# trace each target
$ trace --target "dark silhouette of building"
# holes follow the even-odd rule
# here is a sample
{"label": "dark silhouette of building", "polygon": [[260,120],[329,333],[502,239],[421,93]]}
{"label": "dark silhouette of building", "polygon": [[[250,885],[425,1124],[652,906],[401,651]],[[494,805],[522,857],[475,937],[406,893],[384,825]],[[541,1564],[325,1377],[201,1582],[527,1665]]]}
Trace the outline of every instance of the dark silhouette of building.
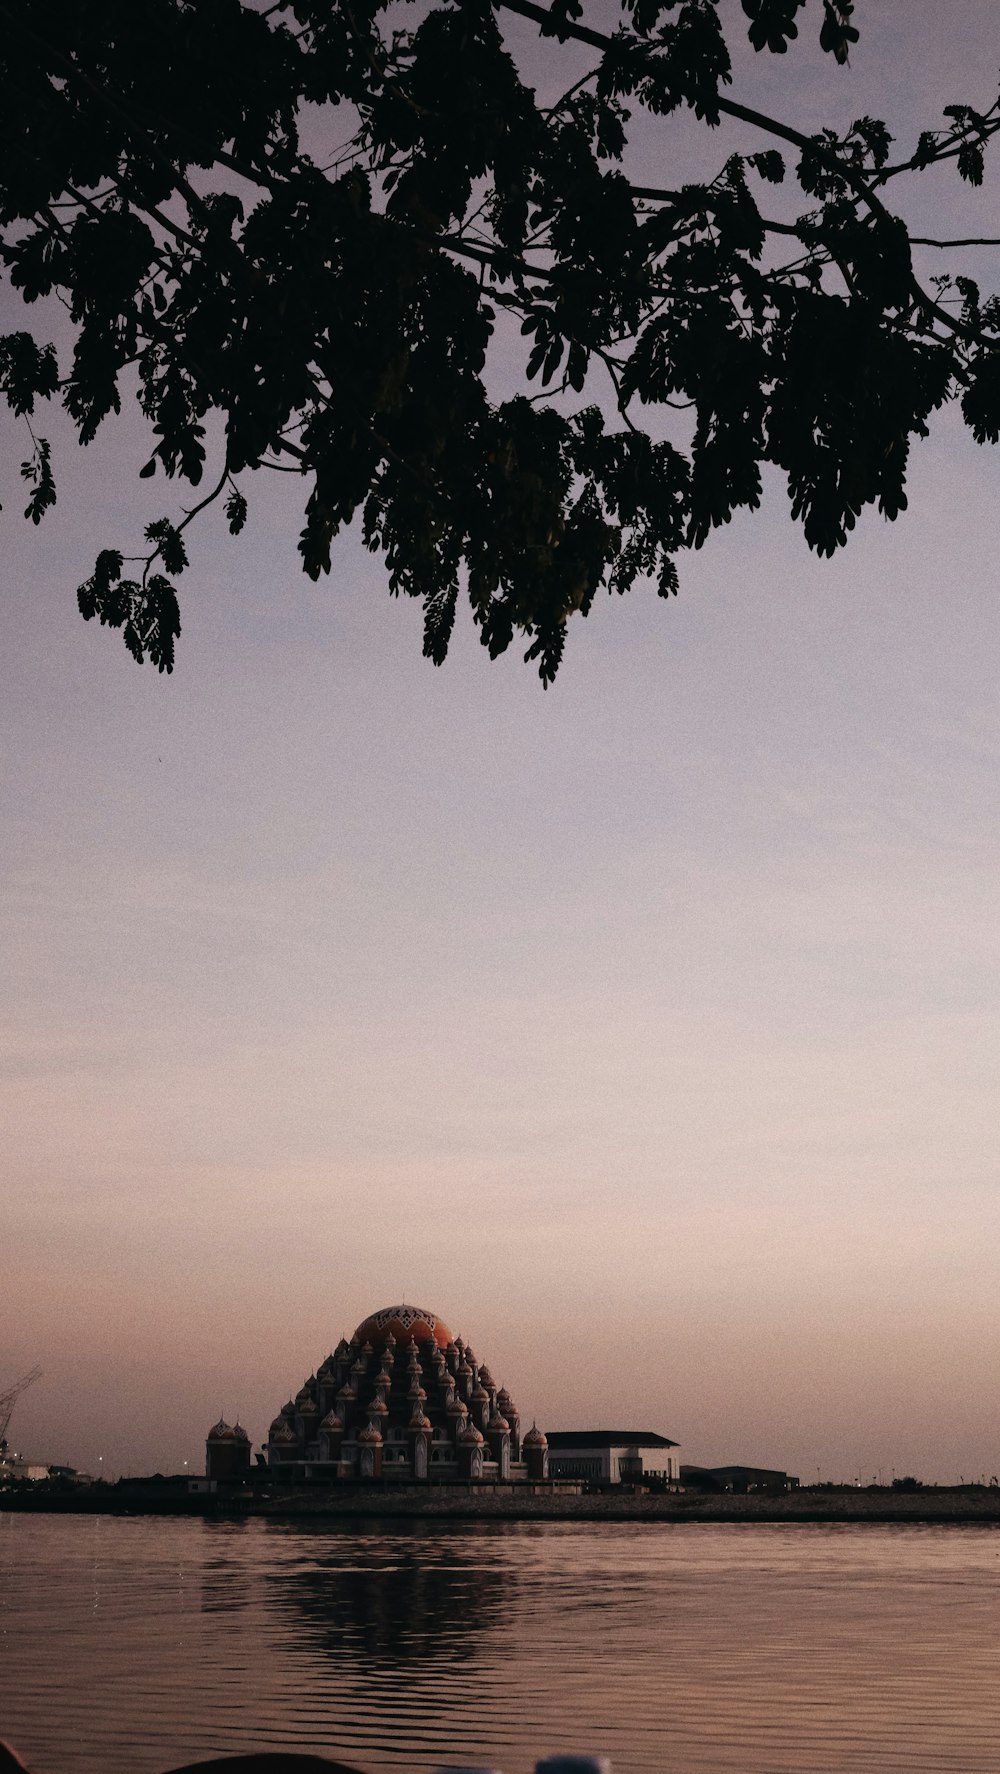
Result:
{"label": "dark silhouette of building", "polygon": [[723,1491],[745,1494],[756,1491],[785,1492],[799,1486],[799,1479],[782,1471],[735,1465],[709,1469],[695,1466],[682,1465],[679,1472],[680,1482],[687,1488]]}
{"label": "dark silhouette of building", "polygon": [[478,1361],[470,1345],[452,1333],[439,1317],[424,1309],[404,1304],[383,1308],[366,1318],[348,1341],[345,1337],[284,1406],[270,1426],[265,1450],[271,1474],[299,1478],[459,1482],[542,1482],[548,1478],[548,1443],[536,1425],[522,1435],[520,1414],[509,1392],[494,1379],[487,1365]]}
{"label": "dark silhouette of building", "polygon": [[238,1479],[247,1475],[250,1467],[251,1442],[247,1432],[238,1422],[231,1426],[221,1419],[209,1431],[206,1441],[206,1477],[210,1479]]}

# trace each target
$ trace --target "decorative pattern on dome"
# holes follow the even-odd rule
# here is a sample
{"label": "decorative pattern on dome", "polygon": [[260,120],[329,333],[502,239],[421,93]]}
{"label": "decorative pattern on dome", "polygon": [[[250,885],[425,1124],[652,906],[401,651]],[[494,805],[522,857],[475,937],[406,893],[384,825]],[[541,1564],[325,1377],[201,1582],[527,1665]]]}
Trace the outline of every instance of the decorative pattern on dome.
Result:
{"label": "decorative pattern on dome", "polygon": [[421,1308],[402,1305],[383,1309],[372,1315],[376,1324],[381,1328],[390,1321],[396,1319],[402,1324],[403,1328],[409,1330],[417,1321],[422,1320],[433,1330],[436,1326],[437,1321],[434,1315]]}
{"label": "decorative pattern on dome", "polygon": [[355,1340],[362,1343],[367,1341],[377,1346],[386,1342],[391,1335],[396,1342],[413,1337],[417,1332],[422,1342],[434,1341],[443,1347],[450,1341],[451,1333],[438,1316],[424,1308],[403,1303],[380,1309],[365,1319],[355,1332]]}

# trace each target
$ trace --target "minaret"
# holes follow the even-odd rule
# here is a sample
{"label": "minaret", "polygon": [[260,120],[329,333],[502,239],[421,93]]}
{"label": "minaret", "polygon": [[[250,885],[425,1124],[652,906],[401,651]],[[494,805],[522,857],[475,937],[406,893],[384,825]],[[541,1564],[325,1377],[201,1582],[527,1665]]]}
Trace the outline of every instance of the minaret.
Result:
{"label": "minaret", "polygon": [[459,1478],[469,1481],[481,1480],[483,1476],[483,1459],[484,1437],[471,1420],[460,1430],[457,1439]]}
{"label": "minaret", "polygon": [[548,1443],[544,1434],[535,1423],[525,1436],[523,1446],[528,1478],[532,1481],[541,1482],[548,1479]]}
{"label": "minaret", "polygon": [[360,1478],[379,1479],[382,1475],[383,1437],[376,1423],[372,1421],[358,1433]]}
{"label": "minaret", "polygon": [[340,1463],[341,1453],[344,1430],[344,1422],[342,1416],[335,1410],[330,1410],[320,1423],[319,1428],[320,1458],[325,1460]]}
{"label": "minaret", "polygon": [[510,1476],[510,1427],[508,1421],[495,1409],[489,1419],[487,1430],[487,1437],[492,1457],[498,1468],[498,1477],[502,1480],[508,1480]]}

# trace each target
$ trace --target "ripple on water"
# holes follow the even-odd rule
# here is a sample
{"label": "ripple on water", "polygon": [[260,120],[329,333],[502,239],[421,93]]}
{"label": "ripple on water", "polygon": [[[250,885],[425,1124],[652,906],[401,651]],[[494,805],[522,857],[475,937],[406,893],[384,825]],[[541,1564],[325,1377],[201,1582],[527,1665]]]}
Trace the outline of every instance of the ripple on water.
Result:
{"label": "ripple on water", "polygon": [[426,1769],[473,1760],[523,1774],[539,1755],[573,1747],[609,1754],[619,1774],[823,1774],[906,1769],[908,1774],[997,1774],[1000,1733],[1000,1660],[995,1641],[999,1536],[993,1529],[635,1524],[394,1524],[391,1529],[136,1518],[0,1516],[0,1728],[42,1774],[103,1774],[109,1764],[148,1774],[202,1754],[283,1747],[332,1753],[368,1769]]}

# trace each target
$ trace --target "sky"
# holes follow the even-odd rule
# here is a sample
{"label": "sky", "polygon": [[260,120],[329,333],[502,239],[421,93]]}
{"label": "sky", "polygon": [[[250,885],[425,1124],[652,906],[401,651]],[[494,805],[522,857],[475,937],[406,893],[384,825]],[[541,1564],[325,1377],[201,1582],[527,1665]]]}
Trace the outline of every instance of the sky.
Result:
{"label": "sky", "polygon": [[[774,476],[759,514],[741,516],[680,564],[681,596],[667,605],[643,586],[575,624],[556,685],[545,693],[517,650],[491,664],[466,618],[440,671],[422,659],[420,610],[388,598],[383,568],[348,536],[318,587],[297,571],[298,488],[255,484],[248,530],[236,541],[207,513],[182,588],[183,632],[172,677],[134,666],[117,636],[78,619],[74,591],[101,546],[122,545],[165,508],[163,486],[137,482],[142,426],[128,414],[85,452],[51,419],[61,502],[37,532],[20,518],[23,423],[2,414],[3,581],[0,692],[3,983],[0,1001],[0,1389],[37,1362],[45,1370],[12,1419],[12,1447],[107,1473],[196,1469],[219,1411],[262,1437],[277,1407],[368,1312],[399,1299],[425,1305],[471,1342],[526,1415],[548,1428],[631,1425],[671,1435],[688,1461],[777,1465],[807,1478],[991,1476],[996,1470],[1000,874],[996,451],[978,448],[950,409],[912,459],[909,512],[892,527],[870,513],[835,561],[809,555]],[[953,100],[992,101],[1000,32],[989,0],[889,0],[859,11],[863,39],[845,72],[808,43],[779,61],[738,54],[734,95],[811,127],[872,111],[909,141]],[[996,153],[980,193],[937,174],[896,202],[919,230],[1000,234]],[[704,165],[704,136],[687,123],[668,131],[671,176]],[[510,42],[542,90],[566,69],[539,55],[518,23]],[[767,145],[737,129],[707,141],[712,168],[732,146]],[[639,136],[636,163],[663,171],[660,138]],[[993,287],[991,255],[971,265]],[[6,294],[4,324],[25,324]]]}

